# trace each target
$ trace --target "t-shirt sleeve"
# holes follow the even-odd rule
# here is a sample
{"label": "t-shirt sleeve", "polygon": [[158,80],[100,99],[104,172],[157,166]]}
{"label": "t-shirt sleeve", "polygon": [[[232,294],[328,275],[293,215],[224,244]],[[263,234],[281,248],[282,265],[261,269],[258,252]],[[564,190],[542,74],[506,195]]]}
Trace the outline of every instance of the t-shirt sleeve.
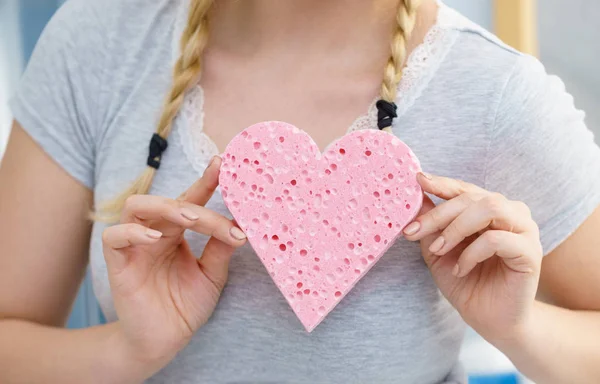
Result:
{"label": "t-shirt sleeve", "polygon": [[89,188],[94,187],[94,171],[95,145],[101,111],[98,101],[102,79],[102,53],[106,44],[106,40],[102,33],[98,19],[90,2],[83,0],[71,0],[59,9],[43,31],[25,72],[9,104],[15,119],[32,138],[61,166],[76,179]]}
{"label": "t-shirt sleeve", "polygon": [[584,113],[576,109],[572,96],[566,92],[564,84],[557,76],[549,76],[540,62],[531,56],[522,56],[518,60],[511,76],[507,82],[497,110],[486,167],[485,185],[488,190],[500,192],[510,199],[523,201],[530,207],[534,219],[539,226],[544,255],[551,252],[578,228],[600,203],[600,150],[594,141],[594,135],[586,126]]}

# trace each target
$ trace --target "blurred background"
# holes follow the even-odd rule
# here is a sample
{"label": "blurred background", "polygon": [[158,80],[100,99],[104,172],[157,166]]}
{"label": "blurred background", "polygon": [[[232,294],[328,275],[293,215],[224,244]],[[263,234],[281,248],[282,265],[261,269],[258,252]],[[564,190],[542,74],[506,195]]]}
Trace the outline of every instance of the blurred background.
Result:
{"label": "blurred background", "polygon": [[[523,51],[538,55],[550,73],[559,75],[567,85],[567,89],[574,95],[577,106],[587,112],[587,124],[596,134],[596,139],[600,138],[600,73],[596,68],[600,58],[600,44],[596,41],[600,35],[600,2],[591,0],[573,0],[568,2],[559,0],[546,0],[536,3],[532,0],[446,0],[445,3],[457,9],[468,17],[497,34],[508,43]],[[38,37],[48,20],[64,0],[0,0],[0,160],[4,150],[11,123],[11,116],[6,104],[26,64]],[[470,374],[470,384],[500,384],[527,383],[526,379],[520,377],[508,359],[472,332],[468,332],[461,357]],[[96,303],[89,280],[85,280],[68,324],[72,328],[87,327],[104,321]]]}

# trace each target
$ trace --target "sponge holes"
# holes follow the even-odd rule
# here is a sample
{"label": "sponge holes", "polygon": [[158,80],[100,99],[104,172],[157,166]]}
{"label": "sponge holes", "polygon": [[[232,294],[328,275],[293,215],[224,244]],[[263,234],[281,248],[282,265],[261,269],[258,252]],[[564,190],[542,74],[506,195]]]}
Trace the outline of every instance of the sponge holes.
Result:
{"label": "sponge holes", "polygon": [[[245,167],[251,168],[250,171],[255,173],[263,178],[267,183],[272,184],[274,183],[274,179],[272,175],[273,169],[268,166],[266,170],[260,166],[260,160],[252,160],[248,158],[243,158],[242,162]],[[230,176],[234,179],[234,182],[238,175],[234,173]],[[261,158],[265,159],[267,155],[265,153],[261,153]],[[254,166],[254,168],[251,167]]]}

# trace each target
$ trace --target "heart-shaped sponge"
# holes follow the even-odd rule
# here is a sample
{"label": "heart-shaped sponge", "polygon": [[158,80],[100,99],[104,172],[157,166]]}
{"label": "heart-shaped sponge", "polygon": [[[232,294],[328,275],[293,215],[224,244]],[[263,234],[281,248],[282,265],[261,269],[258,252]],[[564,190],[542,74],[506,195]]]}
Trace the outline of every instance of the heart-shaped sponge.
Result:
{"label": "heart-shaped sponge", "polygon": [[247,128],[231,141],[223,155],[220,177],[222,195],[227,206],[259,257],[307,331],[312,331],[379,259],[400,235],[402,230],[419,212],[422,202],[422,191],[415,177],[421,166],[409,147],[390,133],[374,130],[355,131],[332,143],[323,154],[308,134],[291,125],[281,122],[263,122]]}

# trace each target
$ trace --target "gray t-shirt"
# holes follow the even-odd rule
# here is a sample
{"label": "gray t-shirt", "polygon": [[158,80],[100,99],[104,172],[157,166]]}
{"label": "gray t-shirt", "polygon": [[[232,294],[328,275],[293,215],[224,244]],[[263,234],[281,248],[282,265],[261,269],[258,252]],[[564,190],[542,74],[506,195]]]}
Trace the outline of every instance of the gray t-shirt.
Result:
{"label": "gray t-shirt", "polygon": [[[528,203],[540,228],[544,250],[547,254],[569,236],[600,203],[600,151],[559,78],[548,76],[539,61],[504,46],[493,36],[443,5],[436,25],[410,59],[398,93],[399,116],[393,131],[415,151],[425,171],[465,180]],[[466,381],[457,361],[464,330],[462,319],[438,291],[422,259],[418,245],[400,239],[312,334],[307,334],[249,246],[238,250],[231,264],[230,280],[214,315],[172,363],[148,381],[154,383],[461,383]],[[15,117],[48,154],[75,178],[94,191],[95,201],[104,201],[124,189],[145,167],[148,145],[168,86],[178,38],[185,21],[187,0],[146,1],[140,0],[70,0],[47,26],[11,105]],[[199,86],[189,94],[184,108],[178,117],[162,164],[151,193],[175,198],[198,178],[211,155],[218,151],[202,130],[202,92]],[[95,291],[108,320],[116,320],[100,240],[104,224],[94,224],[90,251]],[[376,129],[373,107],[350,128]],[[190,233],[188,237],[193,250],[199,254],[207,238]],[[215,195],[207,207],[222,213],[228,213],[219,194]]]}

